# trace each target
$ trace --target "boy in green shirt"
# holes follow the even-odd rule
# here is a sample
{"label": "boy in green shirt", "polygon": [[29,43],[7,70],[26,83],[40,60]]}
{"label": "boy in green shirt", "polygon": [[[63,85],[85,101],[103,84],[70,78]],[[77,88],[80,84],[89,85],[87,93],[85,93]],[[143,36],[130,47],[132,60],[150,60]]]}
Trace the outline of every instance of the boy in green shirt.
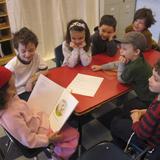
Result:
{"label": "boy in green shirt", "polygon": [[155,96],[155,94],[150,91],[148,85],[148,80],[149,78],[152,74],[152,69],[151,67],[145,60],[142,53],[146,48],[146,40],[143,34],[139,32],[129,32],[120,40],[118,40],[121,44],[120,52],[120,56],[118,61],[108,63],[100,66],[98,65],[93,65],[92,68],[93,71],[104,70],[108,70],[117,69],[117,77],[119,82],[121,83],[130,84],[134,90],[138,96],[125,104],[124,103],[125,113],[128,115],[132,109],[134,109],[135,106],[141,109],[144,108],[150,104],[153,100]]}

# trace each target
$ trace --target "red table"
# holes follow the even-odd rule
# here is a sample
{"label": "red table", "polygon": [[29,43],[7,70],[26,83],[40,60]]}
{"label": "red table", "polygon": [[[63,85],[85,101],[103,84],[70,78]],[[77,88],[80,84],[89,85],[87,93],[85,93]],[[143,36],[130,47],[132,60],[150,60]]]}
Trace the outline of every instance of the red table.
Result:
{"label": "red table", "polygon": [[[113,61],[117,60],[119,56],[119,54],[113,57],[109,57],[103,54],[99,54],[94,56],[93,55],[93,59],[91,65],[85,67],[78,65],[78,66],[74,68],[64,67],[55,68],[51,70],[50,71],[48,77],[55,82],[62,86],[66,88],[78,73],[90,75],[94,76],[103,77],[104,79],[94,97],[90,97],[76,94],[73,94],[77,99],[79,102],[75,110],[76,115],[81,115],[94,109],[98,107],[103,103],[111,100],[114,99],[127,92],[132,89],[129,86],[121,84],[117,81],[116,73],[112,71],[103,71],[93,72],[90,67],[94,64],[102,64]],[[145,52],[144,56],[147,61],[152,65],[156,62],[159,57],[160,59],[160,53],[156,51],[152,50]]]}
{"label": "red table", "polygon": [[159,58],[160,60],[160,52],[159,52],[155,50],[150,50],[146,52],[145,51],[144,56],[148,63],[152,66],[156,63]]}

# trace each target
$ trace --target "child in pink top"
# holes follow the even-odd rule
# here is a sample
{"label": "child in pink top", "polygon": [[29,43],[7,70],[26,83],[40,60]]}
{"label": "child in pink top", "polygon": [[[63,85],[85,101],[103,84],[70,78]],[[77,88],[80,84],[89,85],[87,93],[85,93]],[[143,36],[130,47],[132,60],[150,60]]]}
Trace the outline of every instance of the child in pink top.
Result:
{"label": "child in pink top", "polygon": [[78,143],[79,135],[78,131],[68,125],[65,125],[59,133],[56,133],[51,130],[49,123],[48,115],[43,112],[41,112],[37,110],[32,110],[24,100],[22,100],[17,96],[16,95],[16,91],[14,83],[14,77],[12,77],[12,73],[7,69],[4,67],[0,66],[0,125],[4,128],[16,139],[22,144],[27,147],[30,148],[46,147],[50,144],[53,144],[54,148],[53,150],[57,157],[62,158],[65,160],[69,159],[69,157],[73,154],[76,149]]}

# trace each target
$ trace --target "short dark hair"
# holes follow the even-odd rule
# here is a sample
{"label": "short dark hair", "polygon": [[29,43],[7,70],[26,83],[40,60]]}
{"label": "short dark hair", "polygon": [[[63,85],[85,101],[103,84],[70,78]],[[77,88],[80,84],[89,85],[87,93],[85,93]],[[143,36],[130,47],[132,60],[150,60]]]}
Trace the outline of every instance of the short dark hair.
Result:
{"label": "short dark hair", "polygon": [[147,8],[142,8],[140,9],[135,12],[133,22],[137,20],[138,19],[144,19],[145,20],[145,24],[146,28],[152,27],[150,26],[156,22],[156,19],[155,21],[154,17],[152,13],[152,10]]}
{"label": "short dark hair", "polygon": [[35,44],[36,48],[38,44],[38,39],[36,35],[30,30],[26,27],[24,27],[22,28],[14,34],[13,40],[14,48],[17,49],[18,49],[18,48],[19,43],[23,43],[21,44],[26,45],[30,42],[34,44]]}
{"label": "short dark hair", "polygon": [[9,86],[9,85],[7,82],[2,88],[1,86],[0,93],[0,110],[4,109],[5,107],[6,102],[7,104],[7,98],[6,100],[7,94],[7,90]]}
{"label": "short dark hair", "polygon": [[88,51],[90,46],[90,32],[88,27],[85,21],[81,19],[74,19],[70,21],[67,26],[66,37],[66,42],[68,45],[71,41],[70,31],[76,31],[80,32],[85,31],[85,38],[86,46],[84,47],[85,51]]}
{"label": "short dark hair", "polygon": [[155,70],[158,74],[159,76],[160,74],[160,59],[159,59],[154,66]]}
{"label": "short dark hair", "polygon": [[101,17],[100,21],[99,26],[105,25],[112,26],[114,29],[115,31],[116,29],[117,22],[113,15],[105,15]]}

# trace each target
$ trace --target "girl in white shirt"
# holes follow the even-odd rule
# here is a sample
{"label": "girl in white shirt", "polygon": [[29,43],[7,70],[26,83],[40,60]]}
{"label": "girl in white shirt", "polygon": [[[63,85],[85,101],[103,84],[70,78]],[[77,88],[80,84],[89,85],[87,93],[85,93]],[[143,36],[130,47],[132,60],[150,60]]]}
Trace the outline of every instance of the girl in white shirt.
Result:
{"label": "girl in white shirt", "polygon": [[81,19],[77,20],[72,20],[68,23],[66,36],[66,40],[63,42],[62,47],[64,57],[63,66],[74,67],[78,64],[80,63],[84,66],[86,66],[90,64],[92,59],[91,55],[90,46],[90,32],[88,27],[86,23]]}

